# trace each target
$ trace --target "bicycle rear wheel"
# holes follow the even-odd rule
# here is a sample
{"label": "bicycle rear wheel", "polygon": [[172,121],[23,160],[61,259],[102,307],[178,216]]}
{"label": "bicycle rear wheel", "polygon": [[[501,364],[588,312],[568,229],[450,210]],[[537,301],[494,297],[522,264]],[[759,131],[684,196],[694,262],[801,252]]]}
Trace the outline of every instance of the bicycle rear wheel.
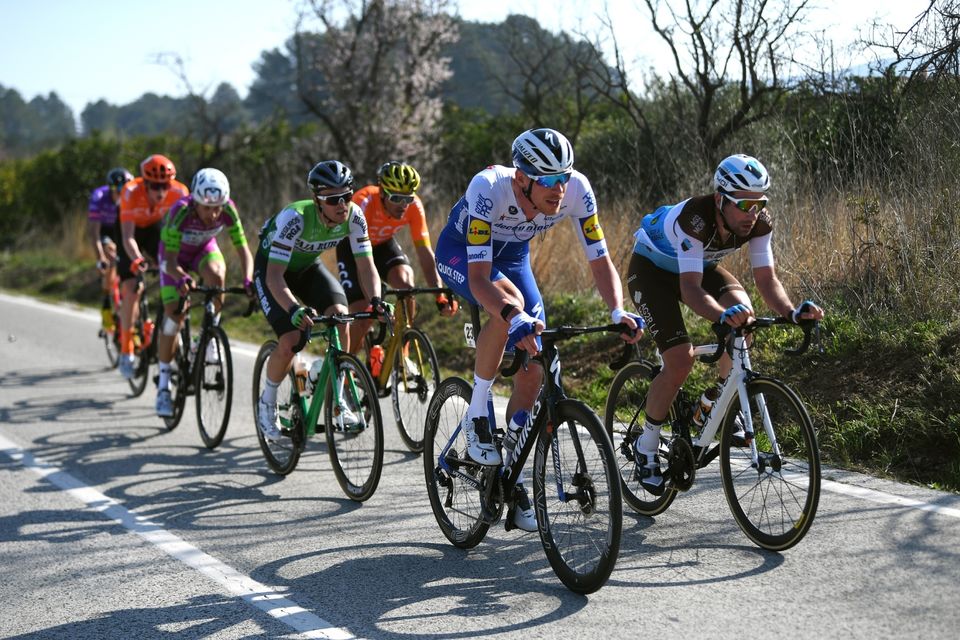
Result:
{"label": "bicycle rear wheel", "polygon": [[549,431],[544,424],[546,411],[542,409],[534,427],[538,436],[534,461],[534,497],[541,540],[546,555],[557,576],[572,591],[585,594],[594,592],[605,584],[612,571],[619,553],[622,527],[622,501],[620,477],[610,441],[599,419],[591,409],[581,402],[573,400],[562,400],[556,407],[557,424]]}
{"label": "bicycle rear wheel", "polygon": [[[632,361],[618,372],[611,384],[606,404],[604,424],[612,444],[619,473],[623,498],[633,510],[643,515],[654,516],[663,512],[671,505],[677,494],[677,489],[667,489],[660,497],[647,492],[635,474],[635,460],[633,445],[642,432],[646,417],[645,409],[648,389],[655,374],[652,364],[645,361]],[[671,432],[670,419],[662,427],[662,436],[669,438]]]}
{"label": "bicycle rear wheel", "polygon": [[281,426],[281,439],[276,442],[270,442],[265,439],[259,427],[259,415],[258,402],[265,385],[267,361],[277,345],[276,340],[270,340],[262,345],[255,361],[253,377],[252,399],[254,424],[260,447],[265,459],[272,470],[279,475],[286,475],[294,470],[298,462],[305,443],[304,417],[301,408],[299,395],[295,393],[296,389],[293,372],[287,374],[277,389],[278,409]]}
{"label": "bicycle rear wheel", "polygon": [[182,418],[189,390],[189,362],[185,345],[189,343],[189,332],[185,326],[181,331],[171,363],[176,366],[171,368],[170,379],[170,386],[173,397],[173,404],[174,412],[173,416],[163,418],[167,430],[173,430],[178,426]]}
{"label": "bicycle rear wheel", "polygon": [[[448,377],[441,382],[429,403],[425,425],[423,458],[426,486],[432,510],[443,534],[454,545],[463,549],[472,548],[479,544],[488,532],[490,523],[484,519],[483,490],[485,483],[497,478],[496,474],[470,460],[466,453],[466,438],[459,426],[468,409],[472,395],[472,386],[460,377]],[[475,485],[455,472],[463,473],[475,481]],[[502,501],[498,509],[502,512]]]}
{"label": "bicycle rear wheel", "polygon": [[200,435],[206,447],[212,449],[218,446],[223,440],[230,417],[233,379],[232,358],[226,333],[220,326],[212,326],[202,334],[196,355],[194,389],[196,396],[196,413]]}
{"label": "bicycle rear wheel", "polygon": [[[326,386],[324,404],[328,450],[335,475],[342,489],[350,499],[360,502],[367,500],[375,493],[382,472],[384,441],[382,418],[375,384],[367,368],[357,357],[345,352],[337,352],[334,364],[335,375]],[[334,399],[333,384],[338,384],[339,407]]]}
{"label": "bicycle rear wheel", "polygon": [[104,343],[104,346],[108,359],[111,368],[116,368],[119,362],[120,348],[119,338],[120,334],[119,325],[119,317],[116,312],[112,312],[114,327],[112,330],[101,329],[100,336]]}
{"label": "bicycle rear wheel", "polygon": [[758,377],[746,383],[758,461],[753,461],[752,448],[743,438],[735,438],[736,422],[741,411],[740,401],[732,403],[725,417],[720,452],[721,477],[727,501],[735,520],[747,537],[764,549],[782,551],[798,543],[808,531],[815,517],[819,499],[821,476],[818,446],[811,420],[802,402],[791,389],[777,379]]}
{"label": "bicycle rear wheel", "polygon": [[409,449],[416,453],[422,452],[424,447],[424,427],[429,402],[440,381],[440,377],[436,354],[432,344],[426,334],[415,328],[410,328],[404,331],[401,348],[397,350],[391,375],[392,385],[392,401],[394,414],[401,438]]}

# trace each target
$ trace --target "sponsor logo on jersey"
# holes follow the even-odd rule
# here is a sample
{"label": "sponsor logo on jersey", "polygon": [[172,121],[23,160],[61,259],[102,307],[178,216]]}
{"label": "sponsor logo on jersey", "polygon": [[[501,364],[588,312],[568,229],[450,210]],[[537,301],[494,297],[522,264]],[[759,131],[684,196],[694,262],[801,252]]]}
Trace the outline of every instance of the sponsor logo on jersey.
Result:
{"label": "sponsor logo on jersey", "polygon": [[490,224],[486,221],[471,217],[468,229],[467,238],[468,243],[472,245],[487,244],[490,240]]}
{"label": "sponsor logo on jersey", "polygon": [[689,240],[685,239],[681,241],[681,250],[685,252],[689,251],[692,249],[692,245]]}
{"label": "sponsor logo on jersey", "polygon": [[593,244],[604,239],[603,232],[597,216],[598,215],[594,214],[580,221],[584,236],[588,239],[588,244]]}
{"label": "sponsor logo on jersey", "polygon": [[588,213],[593,213],[596,208],[593,193],[588,191],[588,192],[584,194],[582,198],[584,203],[585,211]]}
{"label": "sponsor logo on jersey", "polygon": [[487,215],[493,210],[493,201],[490,199],[485,197],[481,194],[479,194],[474,206],[474,212],[479,215]]}
{"label": "sponsor logo on jersey", "polygon": [[447,264],[442,263],[438,263],[438,269],[441,275],[445,276],[458,284],[463,284],[465,281],[465,275],[457,271]]}
{"label": "sponsor logo on jersey", "polygon": [[486,249],[481,249],[479,250],[471,250],[467,252],[468,261],[470,262],[482,260],[486,260],[488,253]]}
{"label": "sponsor logo on jersey", "polygon": [[706,223],[704,219],[699,215],[693,215],[690,221],[691,227],[695,233],[700,233],[705,227]]}

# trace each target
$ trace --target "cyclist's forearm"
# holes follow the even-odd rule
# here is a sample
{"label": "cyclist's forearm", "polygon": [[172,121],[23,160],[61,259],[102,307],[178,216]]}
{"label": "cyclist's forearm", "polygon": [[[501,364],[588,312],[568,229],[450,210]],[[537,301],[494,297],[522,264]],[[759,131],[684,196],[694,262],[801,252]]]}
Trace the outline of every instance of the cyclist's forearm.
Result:
{"label": "cyclist's forearm", "polygon": [[122,222],[122,241],[123,247],[127,254],[128,258],[132,261],[142,257],[138,244],[134,236],[135,232],[135,226],[133,222]]}
{"label": "cyclist's forearm", "polygon": [[365,296],[368,300],[374,297],[379,297],[381,293],[381,284],[379,276],[373,260],[372,256],[364,256],[356,259],[361,285]]}
{"label": "cyclist's forearm", "polygon": [[435,255],[432,249],[428,246],[418,246],[416,249],[422,272],[428,287],[438,287],[442,286],[436,267]]}
{"label": "cyclist's forearm", "polygon": [[754,278],[761,296],[769,308],[784,317],[791,317],[794,307],[782,284],[776,275],[772,267],[761,267],[754,270]]}
{"label": "cyclist's forearm", "polygon": [[237,251],[243,273],[243,278],[248,281],[252,280],[253,276],[253,259],[248,247],[246,245],[237,248]]}
{"label": "cyclist's forearm", "polygon": [[99,221],[90,220],[88,223],[88,235],[98,261],[102,261],[105,260],[105,255],[100,238],[100,231],[101,225]]}
{"label": "cyclist's forearm", "polygon": [[623,297],[622,286],[617,272],[608,255],[589,262],[594,281],[602,300],[607,304],[609,310],[623,309]]}
{"label": "cyclist's forearm", "polygon": [[712,322],[716,322],[724,311],[723,307],[701,287],[702,274],[682,273],[680,279],[681,298],[684,303],[700,316]]}
{"label": "cyclist's forearm", "polygon": [[267,268],[266,278],[266,285],[274,299],[286,310],[290,310],[292,307],[301,306],[287,285],[284,276],[286,265],[284,264],[270,263]]}

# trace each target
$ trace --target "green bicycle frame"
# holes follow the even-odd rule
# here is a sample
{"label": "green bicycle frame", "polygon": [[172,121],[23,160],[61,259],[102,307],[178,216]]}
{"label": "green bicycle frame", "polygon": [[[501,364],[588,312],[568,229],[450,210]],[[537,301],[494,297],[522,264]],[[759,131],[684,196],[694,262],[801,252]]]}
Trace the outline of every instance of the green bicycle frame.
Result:
{"label": "green bicycle frame", "polygon": [[[342,352],[339,336],[336,326],[327,326],[324,333],[328,343],[328,347],[324,355],[324,363],[310,397],[304,397],[296,390],[295,397],[305,418],[306,437],[311,437],[316,434],[316,429],[324,402],[325,391],[328,381],[335,381],[335,362],[337,354]],[[354,402],[354,406],[359,406],[359,396],[353,375],[348,378],[349,386],[346,390]],[[335,407],[340,405],[340,390],[338,385],[331,382]],[[280,419],[285,428],[290,428],[289,419]],[[358,417],[363,421],[363,427],[367,426],[362,412]]]}

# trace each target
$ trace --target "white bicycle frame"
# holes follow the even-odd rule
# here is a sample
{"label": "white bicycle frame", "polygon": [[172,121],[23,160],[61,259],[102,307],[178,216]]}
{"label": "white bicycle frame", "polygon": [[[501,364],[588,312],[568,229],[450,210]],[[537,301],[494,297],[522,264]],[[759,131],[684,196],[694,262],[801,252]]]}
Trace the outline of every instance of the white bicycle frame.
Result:
{"label": "white bicycle frame", "polygon": [[[722,427],[722,422],[735,398],[739,401],[745,431],[756,433],[753,428],[752,413],[749,409],[750,402],[747,390],[747,379],[751,366],[746,338],[742,336],[734,337],[733,353],[735,354],[731,371],[721,388],[721,392],[708,416],[699,435],[692,439],[692,445],[700,448],[699,458],[701,463],[707,451],[708,447]],[[771,444],[773,453],[778,457],[782,456],[762,393],[754,397],[761,415],[765,433]],[[717,344],[694,346],[693,352],[694,357],[714,355],[718,348]],[[755,440],[751,440],[750,444],[752,465],[756,468],[759,464],[759,458]],[[657,355],[662,367],[663,361],[658,349]]]}

